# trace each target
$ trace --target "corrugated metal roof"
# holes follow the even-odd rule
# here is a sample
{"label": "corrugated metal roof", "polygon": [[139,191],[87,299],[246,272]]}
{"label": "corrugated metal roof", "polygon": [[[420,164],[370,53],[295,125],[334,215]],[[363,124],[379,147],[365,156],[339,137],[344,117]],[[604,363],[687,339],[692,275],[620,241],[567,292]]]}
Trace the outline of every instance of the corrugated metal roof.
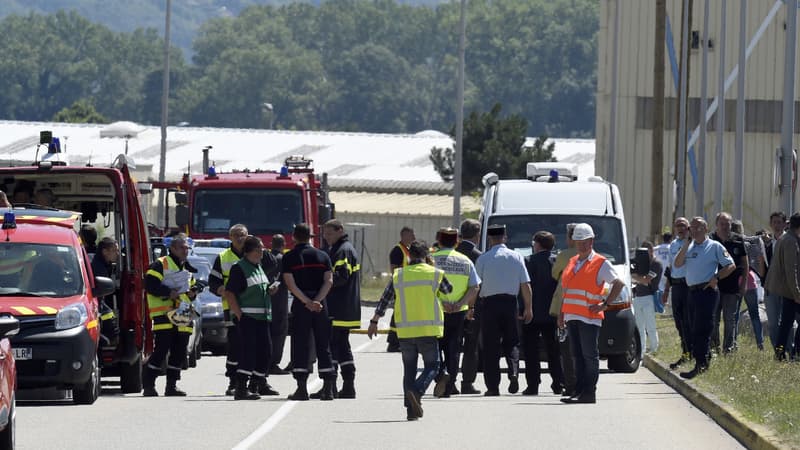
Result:
{"label": "corrugated metal roof", "polygon": [[409,181],[387,180],[344,179],[339,179],[333,178],[329,180],[329,185],[332,191],[368,192],[381,193],[433,194],[436,195],[445,195],[452,194],[453,190],[453,183],[438,181]]}
{"label": "corrugated metal roof", "polygon": [[[453,212],[453,196],[440,195],[385,193],[351,192],[342,192],[338,191],[330,193],[330,199],[335,203],[337,212],[349,212],[383,214],[397,214],[439,216],[451,216]],[[465,195],[461,201],[462,211],[474,211],[480,208],[480,200]]]}

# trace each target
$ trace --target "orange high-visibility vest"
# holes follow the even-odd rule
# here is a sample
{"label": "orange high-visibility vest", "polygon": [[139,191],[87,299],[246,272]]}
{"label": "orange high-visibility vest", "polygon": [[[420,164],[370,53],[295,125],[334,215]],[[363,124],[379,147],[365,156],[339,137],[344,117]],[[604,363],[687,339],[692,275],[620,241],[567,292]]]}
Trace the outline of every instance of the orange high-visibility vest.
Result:
{"label": "orange high-visibility vest", "polygon": [[604,319],[604,312],[592,313],[589,309],[590,305],[600,304],[605,299],[603,292],[606,284],[601,281],[599,285],[597,279],[600,269],[607,259],[599,254],[595,253],[594,257],[583,264],[578,272],[573,271],[580,256],[577,255],[570,259],[568,264],[562,274],[563,304],[561,313],[577,315],[589,319]]}
{"label": "orange high-visibility vest", "polygon": [[410,253],[407,247],[401,242],[395,245],[400,248],[404,256],[404,258],[403,263],[401,267],[407,267],[411,260]]}

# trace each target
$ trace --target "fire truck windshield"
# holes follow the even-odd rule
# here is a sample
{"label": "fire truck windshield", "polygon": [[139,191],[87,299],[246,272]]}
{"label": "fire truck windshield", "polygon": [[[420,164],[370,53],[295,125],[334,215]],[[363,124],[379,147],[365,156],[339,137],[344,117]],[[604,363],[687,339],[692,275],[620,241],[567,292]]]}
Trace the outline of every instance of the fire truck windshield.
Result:
{"label": "fire truck windshield", "polygon": [[250,233],[257,235],[281,233],[291,233],[295,224],[303,222],[304,218],[301,191],[292,189],[216,189],[200,190],[195,193],[192,215],[192,229],[198,233],[221,234],[227,235],[230,226],[239,223],[246,225]]}

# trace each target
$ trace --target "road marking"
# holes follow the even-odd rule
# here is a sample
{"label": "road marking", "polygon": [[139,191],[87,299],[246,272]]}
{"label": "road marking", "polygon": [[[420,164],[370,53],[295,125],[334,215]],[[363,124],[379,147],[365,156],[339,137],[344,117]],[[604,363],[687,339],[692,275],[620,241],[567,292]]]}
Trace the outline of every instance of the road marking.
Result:
{"label": "road marking", "polygon": [[[287,401],[260,426],[253,432],[233,448],[233,450],[246,450],[258,442],[285,418],[298,403],[298,401]],[[308,391],[313,391],[319,388],[322,384],[322,380],[316,377],[308,386]],[[371,340],[362,344],[352,351],[359,354],[375,341]]]}

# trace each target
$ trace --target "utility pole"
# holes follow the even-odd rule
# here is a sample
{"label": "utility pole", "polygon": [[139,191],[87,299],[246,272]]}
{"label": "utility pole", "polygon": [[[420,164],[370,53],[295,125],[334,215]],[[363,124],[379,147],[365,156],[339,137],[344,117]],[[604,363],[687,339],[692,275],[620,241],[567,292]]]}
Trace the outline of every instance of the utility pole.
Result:
{"label": "utility pole", "polygon": [[781,174],[780,197],[780,209],[787,214],[792,214],[794,210],[794,194],[791,183],[794,162],[793,157],[793,140],[795,92],[794,88],[795,80],[795,56],[797,36],[797,14],[798,0],[786,0],[785,5],[787,14],[786,31],[785,57],[782,122],[781,151]]}
{"label": "utility pole", "polygon": [[663,217],[663,196],[664,144],[664,101],[665,79],[665,64],[666,0],[656,0],[656,17],[654,55],[653,115],[652,148],[653,149],[651,171],[651,235],[656,239],[661,233],[661,228]]}
{"label": "utility pole", "polygon": [[737,82],[736,129],[734,183],[734,194],[733,217],[737,219],[742,219],[743,210],[744,182],[744,166],[743,162],[744,154],[745,103],[746,99],[745,92],[746,68],[746,48],[747,0],[741,0],[739,14],[740,18],[739,25],[739,50],[738,61],[739,69]]}
{"label": "utility pole", "polygon": [[717,45],[717,50],[719,53],[719,60],[717,90],[716,146],[714,206],[717,212],[722,211],[723,174],[724,154],[725,111],[725,61],[726,41],[727,1],[721,1],[721,16],[720,33]]}
{"label": "utility pole", "polygon": [[700,131],[698,143],[698,173],[695,212],[698,216],[705,216],[704,203],[705,205],[705,178],[707,131],[707,122],[706,117],[708,106],[708,90],[707,86],[708,76],[708,36],[710,5],[710,0],[705,0],[704,5],[703,31],[701,44],[702,50],[701,75],[700,119]]}
{"label": "utility pole", "polygon": [[679,88],[679,103],[677,131],[676,180],[676,192],[675,217],[681,216],[685,216],[686,159],[687,149],[687,118],[688,82],[688,68],[689,64],[688,55],[688,46],[689,42],[691,21],[690,21],[692,2],[691,0],[683,0],[682,16],[681,37],[680,79]]}
{"label": "utility pole", "polygon": [[465,59],[465,18],[466,0],[461,0],[459,32],[459,65],[457,81],[456,122],[456,144],[454,174],[453,224],[455,228],[459,227],[461,216],[460,202],[462,194],[463,141],[463,119],[464,97]]}
{"label": "utility pole", "polygon": [[[167,141],[168,105],[170,62],[170,30],[171,0],[166,0],[165,29],[164,58],[162,85],[161,114],[161,137],[160,158],[159,179],[160,183],[165,181],[165,173]],[[160,189],[157,213],[157,218],[164,217],[165,212],[166,189]],[[164,227],[166,228],[168,224],[165,217]]]}
{"label": "utility pole", "polygon": [[618,87],[618,51],[620,7],[620,0],[615,0],[614,5],[614,21],[612,59],[611,89],[610,100],[611,100],[610,109],[609,134],[607,167],[606,178],[609,182],[615,182],[615,161],[617,140],[616,135],[617,123]]}

